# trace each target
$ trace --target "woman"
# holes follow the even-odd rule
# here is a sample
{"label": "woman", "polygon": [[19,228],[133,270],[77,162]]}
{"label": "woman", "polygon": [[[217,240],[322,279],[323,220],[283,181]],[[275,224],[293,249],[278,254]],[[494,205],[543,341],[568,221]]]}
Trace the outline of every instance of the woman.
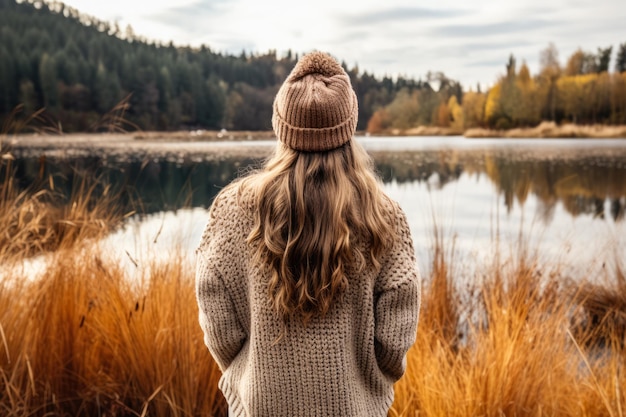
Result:
{"label": "woman", "polygon": [[420,300],[420,284],[410,232],[402,209],[382,192],[368,155],[353,138],[357,121],[358,105],[348,75],[332,57],[319,51],[303,56],[281,87],[274,101],[272,124],[279,141],[275,153],[263,169],[233,183],[220,192],[211,206],[208,223],[198,250],[196,283],[199,318],[207,347],[223,373],[219,385],[229,405],[229,414],[236,416],[386,416],[393,401],[393,384],[404,374],[406,353],[415,340]]}

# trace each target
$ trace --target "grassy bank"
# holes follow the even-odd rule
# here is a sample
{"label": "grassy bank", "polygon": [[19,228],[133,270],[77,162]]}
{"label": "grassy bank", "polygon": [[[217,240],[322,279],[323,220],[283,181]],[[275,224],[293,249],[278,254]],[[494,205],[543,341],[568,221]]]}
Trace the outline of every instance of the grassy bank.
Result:
{"label": "grassy bank", "polygon": [[377,133],[372,136],[463,136],[469,138],[626,138],[626,126],[622,125],[583,125],[568,123],[569,124],[558,125],[553,122],[542,122],[537,127],[519,128],[503,130],[482,128],[457,129],[457,128],[429,126],[421,126],[405,130],[397,129],[391,129]]}
{"label": "grassy bank", "polygon": [[[38,190],[22,194],[8,192],[1,195],[0,230],[11,230],[12,210],[24,218],[48,218],[59,224],[70,222],[75,230],[72,239],[51,239],[49,266],[35,281],[19,268],[7,268],[6,258],[14,264],[37,253],[43,245],[38,231],[4,240],[0,260],[5,266],[0,284],[0,416],[226,416],[226,407],[217,386],[220,374],[203,343],[194,294],[193,266],[178,253],[160,263],[136,265],[138,278],[131,280],[121,264],[106,254],[90,238],[107,230],[89,228],[106,224],[111,202],[102,201],[59,211],[53,203],[30,208]],[[567,277],[559,265],[538,265],[528,250],[507,259],[496,249],[492,262],[467,269],[467,260],[454,258],[453,243],[437,238],[433,244],[431,276],[424,277],[423,303],[417,341],[409,353],[407,374],[398,384],[391,416],[624,416],[626,408],[626,335],[626,279],[622,269],[606,269],[605,276]],[[45,230],[45,226],[31,227],[35,231]],[[23,244],[11,247],[12,240]]]}
{"label": "grassy bank", "polygon": [[543,122],[536,127],[509,129],[511,130],[498,130],[478,128],[467,129],[462,135],[469,138],[626,138],[626,126],[596,125],[586,125],[568,124],[558,125],[553,122]]}

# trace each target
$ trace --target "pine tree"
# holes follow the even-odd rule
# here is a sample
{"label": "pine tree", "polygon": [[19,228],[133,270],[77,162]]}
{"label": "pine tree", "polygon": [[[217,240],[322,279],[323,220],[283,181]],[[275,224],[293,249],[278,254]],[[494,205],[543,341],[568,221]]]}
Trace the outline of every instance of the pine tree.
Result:
{"label": "pine tree", "polygon": [[40,60],[39,69],[39,75],[43,98],[44,106],[50,109],[55,109],[59,101],[58,80],[55,59],[46,53],[44,53]]}
{"label": "pine tree", "polygon": [[617,53],[615,67],[616,72],[621,73],[626,72],[626,43],[621,43]]}
{"label": "pine tree", "polygon": [[598,48],[598,53],[597,58],[598,62],[597,67],[597,72],[600,73],[604,72],[608,72],[611,54],[612,52],[612,46],[606,48]]}

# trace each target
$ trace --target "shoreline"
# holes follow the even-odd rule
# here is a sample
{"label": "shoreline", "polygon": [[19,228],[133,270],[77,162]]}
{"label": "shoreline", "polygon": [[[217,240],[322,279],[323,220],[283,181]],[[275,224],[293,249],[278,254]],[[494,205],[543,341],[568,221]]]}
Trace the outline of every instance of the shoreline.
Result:
{"label": "shoreline", "polygon": [[538,126],[503,130],[480,128],[457,129],[445,127],[421,126],[404,130],[396,129],[391,129],[375,134],[369,134],[369,136],[460,136],[467,138],[477,139],[482,138],[501,138],[506,139],[510,138],[527,139],[570,139],[574,138],[599,139],[626,139],[626,125],[586,125],[568,124],[558,125],[553,122],[542,122]]}
{"label": "shoreline", "polygon": [[[253,132],[237,133],[233,132],[232,137],[219,137],[206,135],[201,138],[191,136],[186,132],[142,132],[139,137],[137,133],[78,133],[62,135],[22,135],[0,138],[0,161],[24,158],[47,158],[57,160],[68,160],[78,158],[98,157],[119,161],[157,159],[183,163],[187,162],[218,161],[227,158],[242,158],[262,160],[270,156],[276,145],[276,139],[272,133],[263,132],[258,136],[252,136]],[[564,147],[553,142],[544,146],[536,146],[543,141],[525,136],[499,136],[494,141],[493,136],[470,137],[454,136],[460,147],[451,147],[445,136],[421,135],[431,139],[429,146],[422,146],[417,139],[413,148],[410,136],[397,135],[356,135],[357,139],[381,139],[374,144],[366,142],[365,148],[372,156],[379,158],[403,152],[429,154],[452,151],[456,154],[484,153],[497,154],[510,151],[512,145],[518,150],[522,149],[526,157],[536,157],[542,159],[562,157]],[[616,145],[593,146],[588,142],[583,146],[576,146],[573,139],[569,154],[578,156],[582,152],[587,155],[623,155],[626,150],[626,142],[618,139],[608,139]],[[477,141],[467,146],[463,146],[465,138]],[[394,139],[402,140],[403,145],[394,144]],[[391,141],[389,147],[384,146],[385,138]],[[436,146],[439,137],[442,141],[440,147]],[[508,142],[520,138],[520,143]],[[600,141],[600,138],[586,138]],[[564,140],[572,138],[560,137]]]}

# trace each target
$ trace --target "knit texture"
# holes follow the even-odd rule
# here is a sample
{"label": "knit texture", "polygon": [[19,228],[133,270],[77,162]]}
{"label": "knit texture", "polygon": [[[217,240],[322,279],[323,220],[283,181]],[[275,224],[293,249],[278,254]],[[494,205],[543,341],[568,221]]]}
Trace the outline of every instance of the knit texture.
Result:
{"label": "knit texture", "polygon": [[[216,198],[211,208],[207,225],[197,252],[196,291],[200,321],[206,345],[223,373],[218,384],[229,405],[229,415],[278,417],[321,416],[363,417],[386,416],[394,398],[393,385],[405,372],[406,353],[415,340],[420,302],[420,282],[410,233],[405,215],[396,203],[390,201],[384,209],[397,228],[398,239],[383,256],[380,271],[368,264],[360,273],[353,266],[347,269],[349,286],[324,317],[315,316],[305,328],[297,319],[287,322],[285,336],[277,342],[281,331],[281,318],[271,308],[268,295],[268,276],[251,261],[252,249],[245,241],[253,226],[254,200],[248,191],[241,192],[238,183],[222,191]],[[368,247],[364,239],[357,239],[362,250]]]}
{"label": "knit texture", "polygon": [[279,90],[273,104],[272,126],[279,140],[291,148],[300,151],[326,151],[337,148],[351,139],[355,132],[358,116],[358,103],[348,75],[338,62],[328,54],[316,51],[303,56],[298,62]]}

